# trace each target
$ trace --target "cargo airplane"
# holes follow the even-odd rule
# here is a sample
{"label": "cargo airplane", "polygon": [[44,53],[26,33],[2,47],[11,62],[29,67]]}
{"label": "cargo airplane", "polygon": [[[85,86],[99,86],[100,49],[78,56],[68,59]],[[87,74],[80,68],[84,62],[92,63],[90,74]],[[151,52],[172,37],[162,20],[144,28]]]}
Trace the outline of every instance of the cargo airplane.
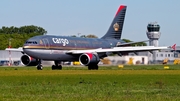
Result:
{"label": "cargo airplane", "polygon": [[[135,43],[139,43],[137,42],[126,43],[122,40],[121,39],[121,35],[127,6],[123,5],[121,5],[118,9],[112,22],[107,32],[103,37],[99,38],[84,38],[76,37],[64,36],[44,35],[36,36],[29,39],[25,42],[23,47],[18,51],[20,51],[24,54],[21,58],[22,63],[28,66],[34,66],[36,65],[38,70],[42,70],[43,68],[42,63],[41,65],[41,60],[52,61],[54,61],[54,65],[52,65],[52,69],[62,69],[62,67],[60,63],[66,61],[78,61],[83,65],[88,66],[88,70],[94,69],[98,70],[98,65],[99,61],[105,57],[107,57],[109,53],[113,53],[117,54],[121,56],[126,55],[130,52],[151,51],[155,50],[166,49],[170,47],[164,47],[144,46],[138,46],[134,47],[126,46]],[[12,49],[14,48],[8,49],[8,47],[6,50],[16,51],[19,49]]]}

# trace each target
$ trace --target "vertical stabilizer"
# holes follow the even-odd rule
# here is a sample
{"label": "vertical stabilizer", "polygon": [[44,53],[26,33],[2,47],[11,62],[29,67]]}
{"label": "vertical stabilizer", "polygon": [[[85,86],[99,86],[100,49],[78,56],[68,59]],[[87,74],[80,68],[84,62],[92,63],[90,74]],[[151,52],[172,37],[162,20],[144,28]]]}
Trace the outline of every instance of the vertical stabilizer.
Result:
{"label": "vertical stabilizer", "polygon": [[124,19],[125,19],[126,7],[125,5],[121,5],[118,10],[116,14],[114,19],[111,24],[108,31],[107,32],[102,38],[103,39],[115,39],[119,40],[121,37],[123,27]]}

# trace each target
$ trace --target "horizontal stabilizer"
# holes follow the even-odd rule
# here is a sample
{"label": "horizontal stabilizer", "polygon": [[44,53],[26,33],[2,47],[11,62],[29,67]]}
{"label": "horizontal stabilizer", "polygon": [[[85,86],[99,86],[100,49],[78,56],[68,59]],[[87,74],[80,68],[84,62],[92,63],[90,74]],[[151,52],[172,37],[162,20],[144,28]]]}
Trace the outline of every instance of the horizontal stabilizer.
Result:
{"label": "horizontal stabilizer", "polygon": [[7,48],[4,50],[11,51],[23,52],[23,51],[22,47],[18,47],[20,48]]}
{"label": "horizontal stabilizer", "polygon": [[142,42],[148,42],[150,40],[145,40],[143,41],[131,42],[126,43],[122,43],[116,47],[118,47],[128,45],[134,44]]}

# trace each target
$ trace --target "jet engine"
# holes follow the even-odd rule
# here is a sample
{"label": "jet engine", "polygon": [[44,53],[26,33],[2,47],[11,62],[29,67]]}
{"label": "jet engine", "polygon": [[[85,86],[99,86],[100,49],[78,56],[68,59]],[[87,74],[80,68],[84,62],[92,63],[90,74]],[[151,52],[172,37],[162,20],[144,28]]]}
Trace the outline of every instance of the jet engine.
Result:
{"label": "jet engine", "polygon": [[98,64],[100,60],[98,55],[90,53],[84,53],[86,54],[82,54],[79,58],[79,62],[83,65],[87,66],[91,64]]}
{"label": "jet engine", "polygon": [[37,66],[39,62],[38,60],[31,57],[27,55],[23,55],[21,58],[22,63],[27,66]]}

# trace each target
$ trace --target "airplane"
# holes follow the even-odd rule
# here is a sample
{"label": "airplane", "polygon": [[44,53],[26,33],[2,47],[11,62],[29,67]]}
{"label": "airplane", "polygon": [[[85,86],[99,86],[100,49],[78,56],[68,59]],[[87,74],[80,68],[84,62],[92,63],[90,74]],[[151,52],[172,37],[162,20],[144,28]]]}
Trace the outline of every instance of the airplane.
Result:
{"label": "airplane", "polygon": [[[125,15],[127,7],[126,5],[120,5],[110,26],[106,34],[100,38],[83,38],[77,37],[63,36],[47,35],[43,35],[35,36],[29,39],[25,42],[23,47],[19,49],[7,48],[6,50],[16,51],[20,51],[24,54],[21,58],[22,63],[28,66],[37,66],[38,71],[43,69],[42,63],[41,65],[41,60],[50,61],[54,61],[54,65],[52,65],[52,70],[56,69],[61,70],[62,68],[61,62],[70,61],[78,61],[83,65],[88,66],[88,69],[91,70],[93,69],[98,70],[98,65],[99,61],[105,57],[106,57],[111,53],[117,54],[120,56],[126,55],[130,52],[135,52],[148,51],[152,52],[154,50],[167,49],[170,47],[165,47],[143,46],[137,46],[133,47],[127,46],[133,43],[139,43],[137,42],[133,42],[127,43],[122,40],[121,39],[122,32],[124,20],[125,20]],[[142,42],[144,41],[139,41]]]}

